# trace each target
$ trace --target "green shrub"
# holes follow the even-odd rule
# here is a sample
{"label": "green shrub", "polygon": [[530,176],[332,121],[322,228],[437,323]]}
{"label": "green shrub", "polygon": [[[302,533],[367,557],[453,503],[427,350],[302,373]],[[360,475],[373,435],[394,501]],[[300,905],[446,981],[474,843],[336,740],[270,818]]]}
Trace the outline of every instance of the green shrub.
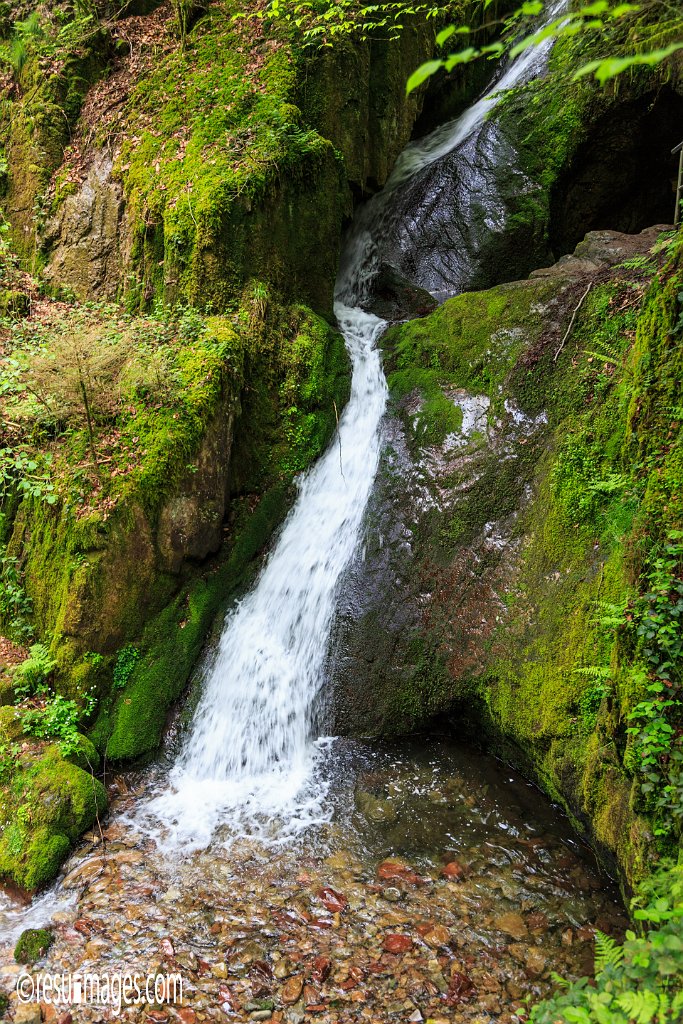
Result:
{"label": "green shrub", "polygon": [[633,902],[634,917],[644,928],[643,934],[628,930],[623,945],[598,931],[596,935],[594,984],[587,977],[569,985],[559,977],[554,978],[562,987],[556,995],[534,1007],[527,1016],[520,1014],[530,1024],[676,1024],[683,1020],[683,865],[658,871],[646,884]]}

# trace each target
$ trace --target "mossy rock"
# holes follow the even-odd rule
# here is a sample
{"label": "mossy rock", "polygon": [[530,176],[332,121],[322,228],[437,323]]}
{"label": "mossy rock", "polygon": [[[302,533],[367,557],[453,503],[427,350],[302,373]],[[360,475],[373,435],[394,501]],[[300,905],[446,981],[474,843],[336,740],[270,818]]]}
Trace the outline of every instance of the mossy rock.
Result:
{"label": "mossy rock", "polygon": [[13,705],[15,701],[14,683],[12,677],[7,673],[0,669],[0,707]]}
{"label": "mossy rock", "polygon": [[0,291],[0,317],[20,317],[24,316],[29,312],[30,306],[30,297],[21,291],[5,289]]}
{"label": "mossy rock", "polygon": [[33,964],[44,956],[53,942],[53,935],[48,929],[26,929],[19,937],[14,950],[14,958],[17,963],[28,964]]}
{"label": "mossy rock", "polygon": [[[105,811],[107,806],[106,792],[101,782],[88,772],[66,760],[56,746],[49,746],[41,754],[25,754],[15,767],[8,782],[0,788],[0,874],[27,890],[34,891],[52,880],[75,842]],[[85,740],[83,749],[90,749]]]}
{"label": "mossy rock", "polygon": [[15,707],[8,704],[3,705],[5,706],[0,706],[0,740],[4,743],[12,742],[20,738],[23,734],[23,730],[21,718]]}

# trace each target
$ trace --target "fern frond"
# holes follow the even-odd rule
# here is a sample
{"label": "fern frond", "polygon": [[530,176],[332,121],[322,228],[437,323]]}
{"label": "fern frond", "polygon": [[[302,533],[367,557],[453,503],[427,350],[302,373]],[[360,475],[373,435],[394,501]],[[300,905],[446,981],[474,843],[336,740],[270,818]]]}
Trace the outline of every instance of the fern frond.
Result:
{"label": "fern frond", "polygon": [[575,674],[586,676],[593,679],[600,680],[606,680],[610,675],[610,666],[586,666],[573,669]]}
{"label": "fern frond", "polygon": [[595,975],[597,979],[610,967],[617,968],[623,960],[624,954],[623,947],[613,938],[596,929],[595,936]]}

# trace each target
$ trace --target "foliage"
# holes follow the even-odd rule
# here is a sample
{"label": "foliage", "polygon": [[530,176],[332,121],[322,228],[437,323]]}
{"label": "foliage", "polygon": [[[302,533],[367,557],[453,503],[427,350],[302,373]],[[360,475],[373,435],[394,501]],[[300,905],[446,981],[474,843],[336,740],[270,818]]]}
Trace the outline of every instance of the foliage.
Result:
{"label": "foliage", "polygon": [[52,456],[49,452],[33,458],[24,448],[15,449],[6,447],[0,449],[0,502],[15,490],[21,494],[45,500],[49,504],[54,504],[57,500],[50,474]]}
{"label": "foliage", "polygon": [[83,716],[91,713],[94,708],[95,700],[91,694],[86,696],[83,709],[77,702],[56,694],[41,702],[40,706],[32,707],[22,711],[21,717],[23,732],[38,739],[55,740],[63,757],[68,757],[79,749],[81,741],[79,727]]}
{"label": "foliage", "polygon": [[20,642],[24,641],[31,636],[33,631],[29,621],[32,613],[32,602],[24,588],[19,560],[15,557],[0,551],[0,621],[11,638]]}
{"label": "foliage", "polygon": [[16,695],[21,699],[37,693],[46,693],[45,683],[53,672],[56,666],[47,647],[40,642],[31,646],[29,653],[29,657],[18,666],[14,674],[14,687]]}
{"label": "foliage", "polygon": [[641,934],[628,930],[623,945],[598,931],[595,940],[595,986],[586,978],[570,984],[556,977],[561,988],[557,994],[520,1015],[529,1024],[655,1024],[677,1024],[683,1016],[683,866],[660,868],[642,888],[633,902],[634,917],[646,928]]}
{"label": "foliage", "polygon": [[113,688],[116,690],[124,689],[128,682],[140,658],[140,651],[130,644],[123,647],[119,652],[113,673]]}
{"label": "foliage", "polygon": [[440,18],[449,8],[448,4],[426,3],[412,3],[408,0],[391,0],[387,2],[366,4],[355,0],[271,0],[264,12],[251,16],[260,17],[270,17],[288,22],[301,31],[305,43],[321,46],[332,46],[334,40],[340,37],[352,35],[355,39],[364,39],[369,36],[395,39],[400,35],[406,20],[418,16],[424,19]]}
{"label": "foliage", "polygon": [[658,816],[657,833],[665,835],[683,820],[683,746],[682,740],[683,707],[681,692],[683,685],[683,548],[681,531],[671,531],[667,543],[659,550],[655,548],[644,577],[647,586],[629,611],[628,620],[623,626],[636,634],[637,648],[644,667],[643,678],[646,683],[647,696],[634,707],[630,713],[628,733],[635,738],[637,767],[642,776],[641,791]]}
{"label": "foliage", "polygon": [[[525,28],[528,19],[540,15],[544,9],[543,0],[528,0],[501,23],[505,41],[496,41],[483,46],[469,45],[459,51],[423,64],[410,76],[406,88],[408,94],[440,70],[450,72],[457,66],[481,58],[497,58],[507,53],[511,60],[530,47],[537,46],[549,39],[568,38],[587,33],[604,38],[606,48],[612,46],[611,30],[614,25],[635,18],[645,5],[596,0],[592,3],[563,12],[519,40],[519,35]],[[635,66],[654,66],[683,48],[683,40],[677,39],[664,47],[622,54],[610,53],[581,65],[573,74],[575,80],[590,75],[594,76],[601,85]],[[437,37],[437,46],[442,47],[455,36],[469,36],[481,30],[464,25],[458,26],[452,25],[442,30]],[[484,7],[488,8],[494,0],[484,0]]]}

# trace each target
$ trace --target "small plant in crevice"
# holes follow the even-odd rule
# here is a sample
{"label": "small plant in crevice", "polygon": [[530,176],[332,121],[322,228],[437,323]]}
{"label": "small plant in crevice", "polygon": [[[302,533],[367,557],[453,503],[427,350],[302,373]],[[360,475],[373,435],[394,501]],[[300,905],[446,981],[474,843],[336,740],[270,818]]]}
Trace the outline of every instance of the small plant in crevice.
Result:
{"label": "small plant in crevice", "polygon": [[39,707],[30,707],[21,714],[23,730],[25,734],[39,739],[56,741],[63,756],[67,757],[75,752],[80,744],[79,728],[82,719],[91,713],[96,700],[92,694],[85,695],[82,707],[75,700],[56,694],[49,697]]}
{"label": "small plant in crevice", "polygon": [[113,690],[123,690],[129,681],[137,664],[140,659],[140,653],[138,649],[129,644],[120,649],[114,669],[113,674]]}

